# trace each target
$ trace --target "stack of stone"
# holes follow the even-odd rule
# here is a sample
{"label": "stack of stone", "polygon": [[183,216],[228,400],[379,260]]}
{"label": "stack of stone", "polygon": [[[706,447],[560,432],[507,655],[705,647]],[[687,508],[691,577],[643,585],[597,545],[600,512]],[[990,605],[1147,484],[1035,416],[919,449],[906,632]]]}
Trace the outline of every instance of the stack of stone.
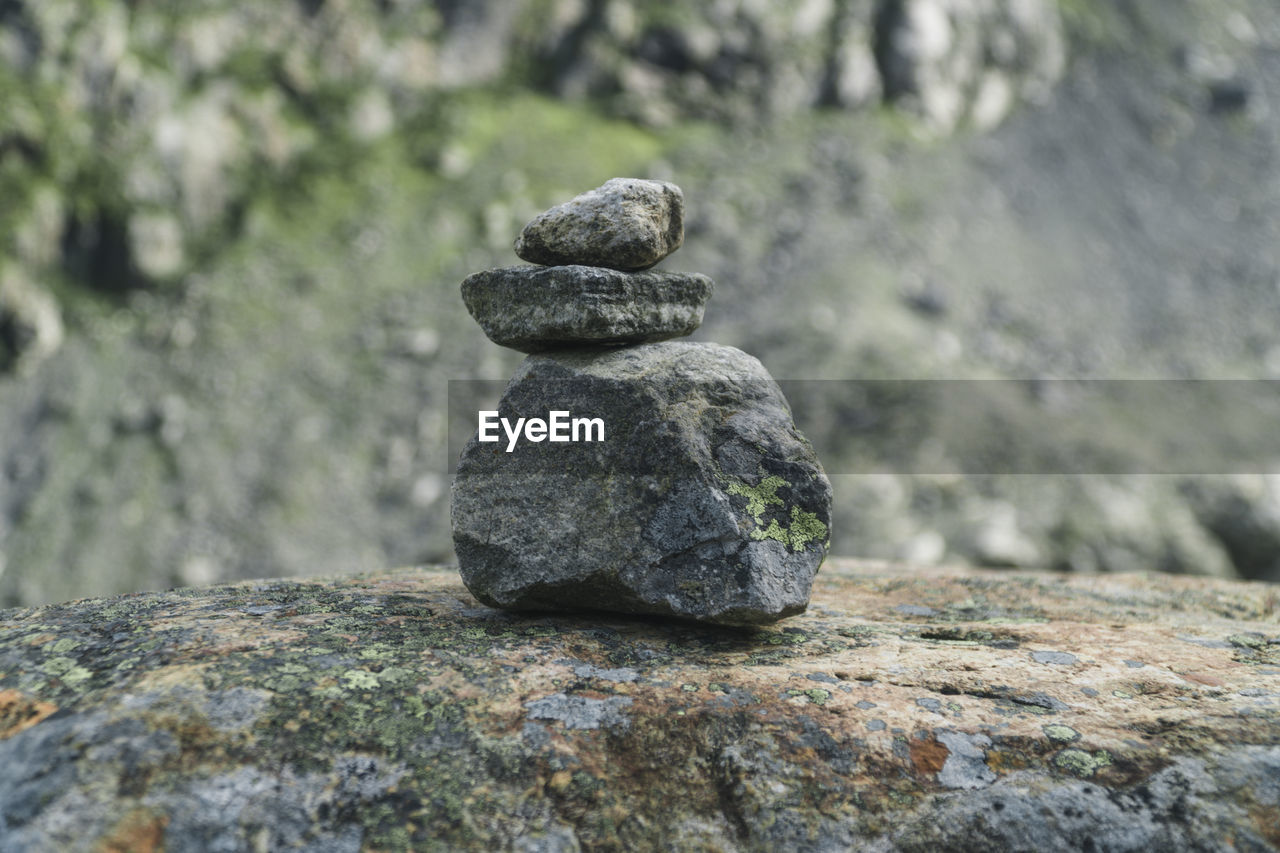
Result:
{"label": "stack of stone", "polygon": [[714,344],[670,341],[697,329],[714,283],[704,275],[649,270],[683,243],[683,194],[672,183],[616,178],[534,218],[516,240],[516,254],[532,264],[479,272],[463,281],[462,294],[469,311],[492,341],[530,354],[505,389],[498,413],[508,426],[561,414],[561,433],[527,430],[522,441],[477,433],[462,452],[452,492],[453,537],[463,580],[476,597],[490,606],[526,610],[603,610],[663,615],[729,625],[761,624],[803,611],[829,542],[830,487],[811,446],[795,427],[788,404],[761,362],[739,350]]}

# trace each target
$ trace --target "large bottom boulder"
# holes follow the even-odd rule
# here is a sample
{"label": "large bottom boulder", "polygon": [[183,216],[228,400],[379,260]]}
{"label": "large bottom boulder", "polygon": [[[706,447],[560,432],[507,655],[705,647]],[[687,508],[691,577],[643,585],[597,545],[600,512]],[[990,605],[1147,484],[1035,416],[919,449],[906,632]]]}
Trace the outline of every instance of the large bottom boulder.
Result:
{"label": "large bottom boulder", "polygon": [[474,595],[489,606],[526,610],[593,609],[665,615],[728,625],[760,624],[804,611],[814,576],[827,552],[831,489],[810,444],[797,430],[781,391],[758,360],[736,349],[712,344],[668,342],[626,348],[566,350],[527,358],[508,385],[497,412],[467,445],[459,462],[452,493],[453,538],[463,580]]}

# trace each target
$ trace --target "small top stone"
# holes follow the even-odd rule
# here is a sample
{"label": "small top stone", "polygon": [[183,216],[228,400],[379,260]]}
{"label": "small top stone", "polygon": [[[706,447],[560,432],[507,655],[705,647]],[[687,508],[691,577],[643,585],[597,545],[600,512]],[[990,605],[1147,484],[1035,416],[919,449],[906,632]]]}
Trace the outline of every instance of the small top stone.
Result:
{"label": "small top stone", "polygon": [[678,186],[666,182],[629,178],[614,178],[599,187],[540,214],[527,224],[515,242],[515,252],[525,261],[549,266],[578,265],[610,268],[622,271],[635,271],[650,268],[682,246],[684,209],[683,194]]}

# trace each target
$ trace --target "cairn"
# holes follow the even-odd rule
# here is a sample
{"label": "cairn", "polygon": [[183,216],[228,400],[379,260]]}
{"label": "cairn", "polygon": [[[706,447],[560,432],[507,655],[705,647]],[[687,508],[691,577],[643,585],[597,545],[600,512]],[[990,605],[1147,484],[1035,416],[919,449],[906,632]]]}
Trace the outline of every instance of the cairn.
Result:
{"label": "cairn", "polygon": [[618,178],[535,217],[514,243],[518,256],[532,264],[478,272],[462,282],[462,299],[487,336],[497,344],[530,353],[507,386],[497,411],[462,451],[452,491],[452,530],[462,578],[473,595],[490,606],[521,610],[601,610],[670,616],[726,625],[758,625],[803,611],[829,542],[831,488],[808,441],[797,431],[782,392],[758,360],[730,346],[671,340],[693,333],[715,286],[708,276],[650,269],[683,244],[684,194],[672,183]]}

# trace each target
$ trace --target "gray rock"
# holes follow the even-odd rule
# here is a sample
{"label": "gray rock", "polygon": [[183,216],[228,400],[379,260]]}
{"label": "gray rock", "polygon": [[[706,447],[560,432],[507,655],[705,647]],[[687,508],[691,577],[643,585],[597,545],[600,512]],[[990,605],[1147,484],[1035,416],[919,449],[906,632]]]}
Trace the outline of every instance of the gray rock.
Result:
{"label": "gray rock", "polygon": [[603,699],[567,695],[561,692],[544,698],[524,703],[530,719],[559,721],[571,729],[595,729],[613,726],[626,726],[629,722],[622,710],[633,703],[630,697],[610,697]]}
{"label": "gray rock", "polygon": [[1237,474],[1228,476],[1208,477],[1183,483],[1180,490],[1199,523],[1219,541],[1243,576],[1256,579],[1280,579],[1280,476],[1260,474]]}
{"label": "gray rock", "polygon": [[628,271],[647,269],[677,250],[683,243],[684,202],[681,189],[672,183],[630,178],[614,178],[597,188],[542,213],[527,224],[515,242],[517,256],[533,263],[558,266],[579,264]]}
{"label": "gray rock", "polygon": [[454,543],[464,583],[486,605],[512,609],[595,609],[666,615],[723,624],[759,624],[804,611],[814,576],[827,551],[831,490],[809,443],[795,428],[785,398],[759,361],[736,349],[712,344],[669,342],[628,348],[564,351],[527,358],[509,384],[498,410],[514,426],[519,418],[547,418],[552,410],[603,420],[604,441],[580,442],[480,441],[478,433],[463,451],[451,495]]}
{"label": "gray rock", "polygon": [[701,324],[704,308],[715,286],[708,276],[692,273],[639,272],[631,273],[591,266],[564,266],[554,267],[514,266],[475,273],[464,280],[461,293],[468,309],[490,339],[500,345],[530,353],[566,345],[604,345],[655,342],[690,334]]}
{"label": "gray rock", "polygon": [[32,283],[16,269],[0,265],[0,374],[15,366],[25,372],[52,354],[61,346],[64,336],[64,329],[61,312],[54,297],[44,289]]}
{"label": "gray rock", "polygon": [[1042,101],[1066,68],[1066,43],[1058,4],[1049,0],[1022,0],[1016,3],[985,0],[892,0],[884,5],[879,26],[882,42],[877,46],[886,97],[922,117],[926,125],[945,133],[966,122],[982,130],[998,124],[1019,101]]}
{"label": "gray rock", "polygon": [[[111,850],[219,851],[498,850],[664,850],[678,829],[682,850],[919,853],[938,851],[1275,851],[1280,789],[1280,716],[1272,667],[1175,639],[1190,624],[1209,636],[1272,636],[1275,622],[1255,584],[1137,574],[1055,581],[1031,574],[832,560],[814,591],[813,608],[780,631],[734,632],[655,619],[516,615],[480,608],[444,566],[170,590],[0,613],[0,850],[81,853]],[[1101,664],[1050,680],[1019,648],[957,647],[917,636],[894,605],[927,598],[945,613],[960,613],[977,593],[993,611],[1039,615],[1016,626],[1019,635]],[[1123,680],[1115,624],[1131,647],[1144,648],[1166,673],[1212,673],[1222,684],[1209,689],[1111,694]],[[1032,695],[1042,690],[1073,697],[1070,724],[1010,710],[998,697]],[[931,693],[963,710],[943,725],[913,701]],[[854,694],[800,676],[847,672]],[[626,686],[583,678],[626,668]],[[1177,737],[1145,734],[1161,718]],[[884,641],[872,646],[850,641],[867,631]],[[287,603],[265,618],[248,609]]]}
{"label": "gray rock", "polygon": [[984,787],[996,781],[996,775],[986,764],[985,749],[992,745],[990,738],[984,735],[942,730],[936,733],[937,740],[947,748],[949,753],[937,777],[938,784],[950,789],[971,789]]}
{"label": "gray rock", "polygon": [[1062,665],[1071,665],[1077,663],[1077,658],[1073,655],[1067,653],[1055,651],[1032,651],[1031,656],[1034,661],[1041,664]]}

